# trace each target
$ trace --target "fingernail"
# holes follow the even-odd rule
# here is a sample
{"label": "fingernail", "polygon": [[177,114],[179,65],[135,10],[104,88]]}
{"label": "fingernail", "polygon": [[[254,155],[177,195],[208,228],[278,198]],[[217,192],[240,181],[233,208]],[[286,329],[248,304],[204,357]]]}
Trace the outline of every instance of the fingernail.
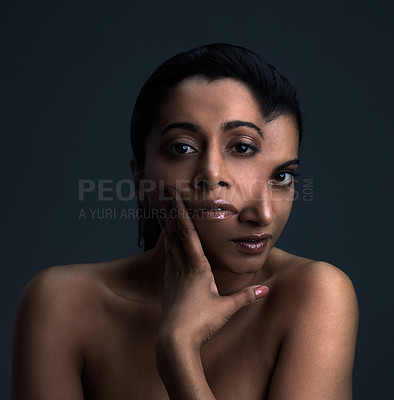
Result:
{"label": "fingernail", "polygon": [[264,297],[269,292],[269,288],[266,286],[258,286],[260,287],[256,287],[254,290],[256,298],[256,299],[260,299]]}

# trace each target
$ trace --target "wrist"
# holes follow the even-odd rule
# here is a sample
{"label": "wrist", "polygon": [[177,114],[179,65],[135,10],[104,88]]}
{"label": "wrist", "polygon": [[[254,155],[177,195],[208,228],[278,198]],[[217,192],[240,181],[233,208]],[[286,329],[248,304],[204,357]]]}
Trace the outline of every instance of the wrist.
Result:
{"label": "wrist", "polygon": [[201,360],[200,350],[201,344],[190,336],[175,330],[170,332],[161,330],[157,336],[156,345],[156,364],[157,370],[168,393],[171,399],[177,400],[196,399],[214,399],[212,392],[206,380]]}
{"label": "wrist", "polygon": [[201,344],[197,341],[190,335],[175,330],[173,331],[159,331],[156,341],[156,354],[164,357],[168,356],[173,357],[179,355],[185,354],[194,355],[200,355],[200,350]]}
{"label": "wrist", "polygon": [[200,348],[201,344],[198,339],[198,335],[187,325],[180,326],[179,324],[171,321],[164,323],[160,326],[156,339],[157,345],[162,345],[169,346],[174,349],[180,346],[188,348]]}

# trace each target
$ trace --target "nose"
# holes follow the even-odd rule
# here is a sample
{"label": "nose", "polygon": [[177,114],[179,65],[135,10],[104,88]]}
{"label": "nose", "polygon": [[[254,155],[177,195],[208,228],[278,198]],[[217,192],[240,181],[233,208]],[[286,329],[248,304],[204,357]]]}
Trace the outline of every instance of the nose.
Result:
{"label": "nose", "polygon": [[273,203],[272,193],[268,183],[264,184],[260,183],[258,186],[258,193],[254,192],[250,199],[247,200],[245,205],[240,212],[238,218],[242,222],[248,222],[255,225],[262,226],[266,226],[270,224],[275,217],[275,213],[273,207]]}
{"label": "nose", "polygon": [[196,190],[212,190],[218,187],[226,187],[230,188],[232,185],[232,181],[227,169],[225,162],[218,149],[217,150],[213,148],[205,152],[204,156],[200,158],[199,162],[196,168],[194,176],[192,180],[192,187]]}

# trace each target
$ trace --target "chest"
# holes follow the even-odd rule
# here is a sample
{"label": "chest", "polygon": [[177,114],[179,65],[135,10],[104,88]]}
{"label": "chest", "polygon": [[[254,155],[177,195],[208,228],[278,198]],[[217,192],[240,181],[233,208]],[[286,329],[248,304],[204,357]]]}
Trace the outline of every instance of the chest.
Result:
{"label": "chest", "polygon": [[[111,400],[132,398],[137,399],[168,399],[167,393],[156,370],[155,347],[156,336],[160,325],[160,318],[152,312],[139,312],[129,316],[112,314],[110,318],[104,319],[96,329],[92,330],[91,337],[87,344],[85,360],[85,370],[83,378],[85,397],[97,400]],[[275,362],[277,350],[273,334],[267,330],[263,331],[250,321],[238,318],[228,323],[221,331],[202,347],[201,358],[207,380],[216,398],[229,400],[245,398],[260,400],[265,398]]]}

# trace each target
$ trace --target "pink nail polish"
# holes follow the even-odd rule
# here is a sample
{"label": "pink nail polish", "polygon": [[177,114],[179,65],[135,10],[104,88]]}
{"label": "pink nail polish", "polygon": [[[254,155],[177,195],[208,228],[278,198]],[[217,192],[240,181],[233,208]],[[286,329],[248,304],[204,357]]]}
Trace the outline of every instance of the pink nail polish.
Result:
{"label": "pink nail polish", "polygon": [[254,289],[256,299],[260,299],[264,297],[269,292],[269,288],[266,286],[260,286]]}

